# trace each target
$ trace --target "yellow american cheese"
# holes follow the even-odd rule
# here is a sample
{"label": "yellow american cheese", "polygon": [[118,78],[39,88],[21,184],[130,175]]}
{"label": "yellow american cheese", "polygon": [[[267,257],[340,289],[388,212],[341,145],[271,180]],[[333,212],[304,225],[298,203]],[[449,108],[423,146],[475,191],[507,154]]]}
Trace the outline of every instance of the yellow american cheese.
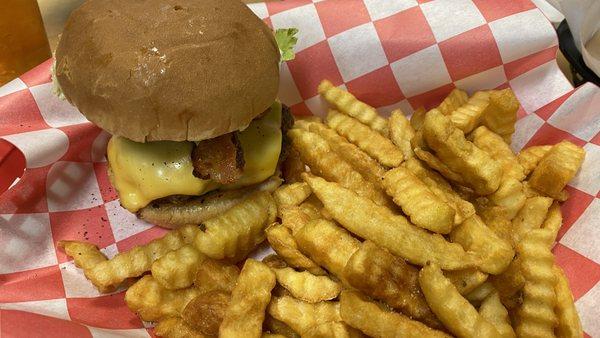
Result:
{"label": "yellow american cheese", "polygon": [[242,177],[235,184],[223,186],[216,182],[197,178],[192,174],[193,168],[190,155],[193,147],[193,142],[162,141],[143,143],[137,143],[122,137],[112,137],[108,144],[107,153],[111,171],[111,182],[119,193],[121,205],[130,211],[135,212],[144,207],[153,200],[172,195],[200,195],[218,188],[229,189],[259,183],[274,174],[280,153],[282,141],[281,122],[281,104],[276,102],[264,116],[254,120],[245,130],[240,132],[239,137],[244,154],[245,164]]}

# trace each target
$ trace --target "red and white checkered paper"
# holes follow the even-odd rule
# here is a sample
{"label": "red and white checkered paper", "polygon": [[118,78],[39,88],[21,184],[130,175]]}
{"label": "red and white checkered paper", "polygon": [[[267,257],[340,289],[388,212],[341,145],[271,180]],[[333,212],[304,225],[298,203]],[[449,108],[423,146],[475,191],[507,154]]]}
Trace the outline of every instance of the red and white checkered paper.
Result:
{"label": "red and white checkered paper", "polygon": [[[397,0],[354,0],[322,1],[294,0],[249,5],[253,11],[273,28],[299,27],[296,59],[282,65],[280,97],[297,114],[323,114],[323,103],[317,95],[317,85],[323,77],[347,89],[385,114],[398,107],[409,115],[418,106],[433,107],[456,86],[467,90],[512,87],[522,105],[513,144],[516,151],[528,145],[554,143],[566,138],[585,148],[587,155],[582,170],[568,188],[571,198],[562,206],[564,222],[555,251],[558,264],[564,268],[570,281],[585,331],[591,336],[600,336],[600,231],[600,178],[596,169],[600,164],[600,89],[589,84],[574,90],[560,72],[554,60],[557,47],[557,38],[550,23],[530,1],[463,0],[433,1]],[[105,147],[109,136],[86,120],[77,110],[51,94],[50,60],[0,89],[0,136],[16,145],[25,154],[27,170],[18,182],[0,197],[0,337],[146,337],[153,334],[125,305],[122,292],[108,295],[100,295],[55,243],[63,239],[87,240],[98,244],[109,257],[164,234],[164,230],[141,221],[120,207],[115,191],[110,186],[106,172]]]}

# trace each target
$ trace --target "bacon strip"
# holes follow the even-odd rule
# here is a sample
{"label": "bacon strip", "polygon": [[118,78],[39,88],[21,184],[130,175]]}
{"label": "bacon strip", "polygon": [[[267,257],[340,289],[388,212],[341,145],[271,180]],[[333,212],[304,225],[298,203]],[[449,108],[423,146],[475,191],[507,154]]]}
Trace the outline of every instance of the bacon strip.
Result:
{"label": "bacon strip", "polygon": [[210,179],[223,184],[229,184],[234,182],[241,177],[245,162],[242,149],[236,132],[209,139],[200,141],[192,151],[193,175],[202,179]]}

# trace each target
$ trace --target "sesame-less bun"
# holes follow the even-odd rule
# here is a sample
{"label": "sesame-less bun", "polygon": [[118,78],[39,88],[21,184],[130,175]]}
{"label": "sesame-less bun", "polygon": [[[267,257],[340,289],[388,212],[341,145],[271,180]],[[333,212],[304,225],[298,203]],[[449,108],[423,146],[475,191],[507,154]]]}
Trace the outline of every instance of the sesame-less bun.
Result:
{"label": "sesame-less bun", "polygon": [[92,122],[111,133],[139,142],[159,140],[203,140],[244,128],[272,104],[276,97],[279,83],[279,51],[271,30],[242,3],[236,0],[88,0],[70,15],[56,51],[56,77],[65,97]]}

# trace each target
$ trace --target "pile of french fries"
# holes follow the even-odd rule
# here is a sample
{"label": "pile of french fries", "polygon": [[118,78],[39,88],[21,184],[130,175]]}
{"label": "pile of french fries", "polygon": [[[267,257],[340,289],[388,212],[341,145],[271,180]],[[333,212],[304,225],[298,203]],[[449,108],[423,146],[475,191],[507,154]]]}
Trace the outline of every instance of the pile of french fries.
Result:
{"label": "pile of french fries", "polygon": [[[101,292],[111,292],[126,285],[125,303],[144,320],[156,322],[155,334],[165,337],[448,337],[582,337],[582,329],[566,277],[550,252],[563,221],[559,203],[569,198],[564,186],[576,175],[586,155],[583,149],[567,141],[552,145],[530,147],[515,155],[510,148],[519,103],[510,89],[475,92],[470,98],[463,90],[455,89],[436,109],[415,111],[410,120],[398,109],[385,119],[373,108],[324,80],[318,91],[331,106],[325,121],[315,117],[298,120],[288,134],[293,148],[283,166],[285,183],[272,192],[256,191],[227,211],[203,224],[185,226],[147,244],[107,259],[93,244],[63,240],[60,245]],[[247,257],[265,238],[275,253],[259,261]]]}

